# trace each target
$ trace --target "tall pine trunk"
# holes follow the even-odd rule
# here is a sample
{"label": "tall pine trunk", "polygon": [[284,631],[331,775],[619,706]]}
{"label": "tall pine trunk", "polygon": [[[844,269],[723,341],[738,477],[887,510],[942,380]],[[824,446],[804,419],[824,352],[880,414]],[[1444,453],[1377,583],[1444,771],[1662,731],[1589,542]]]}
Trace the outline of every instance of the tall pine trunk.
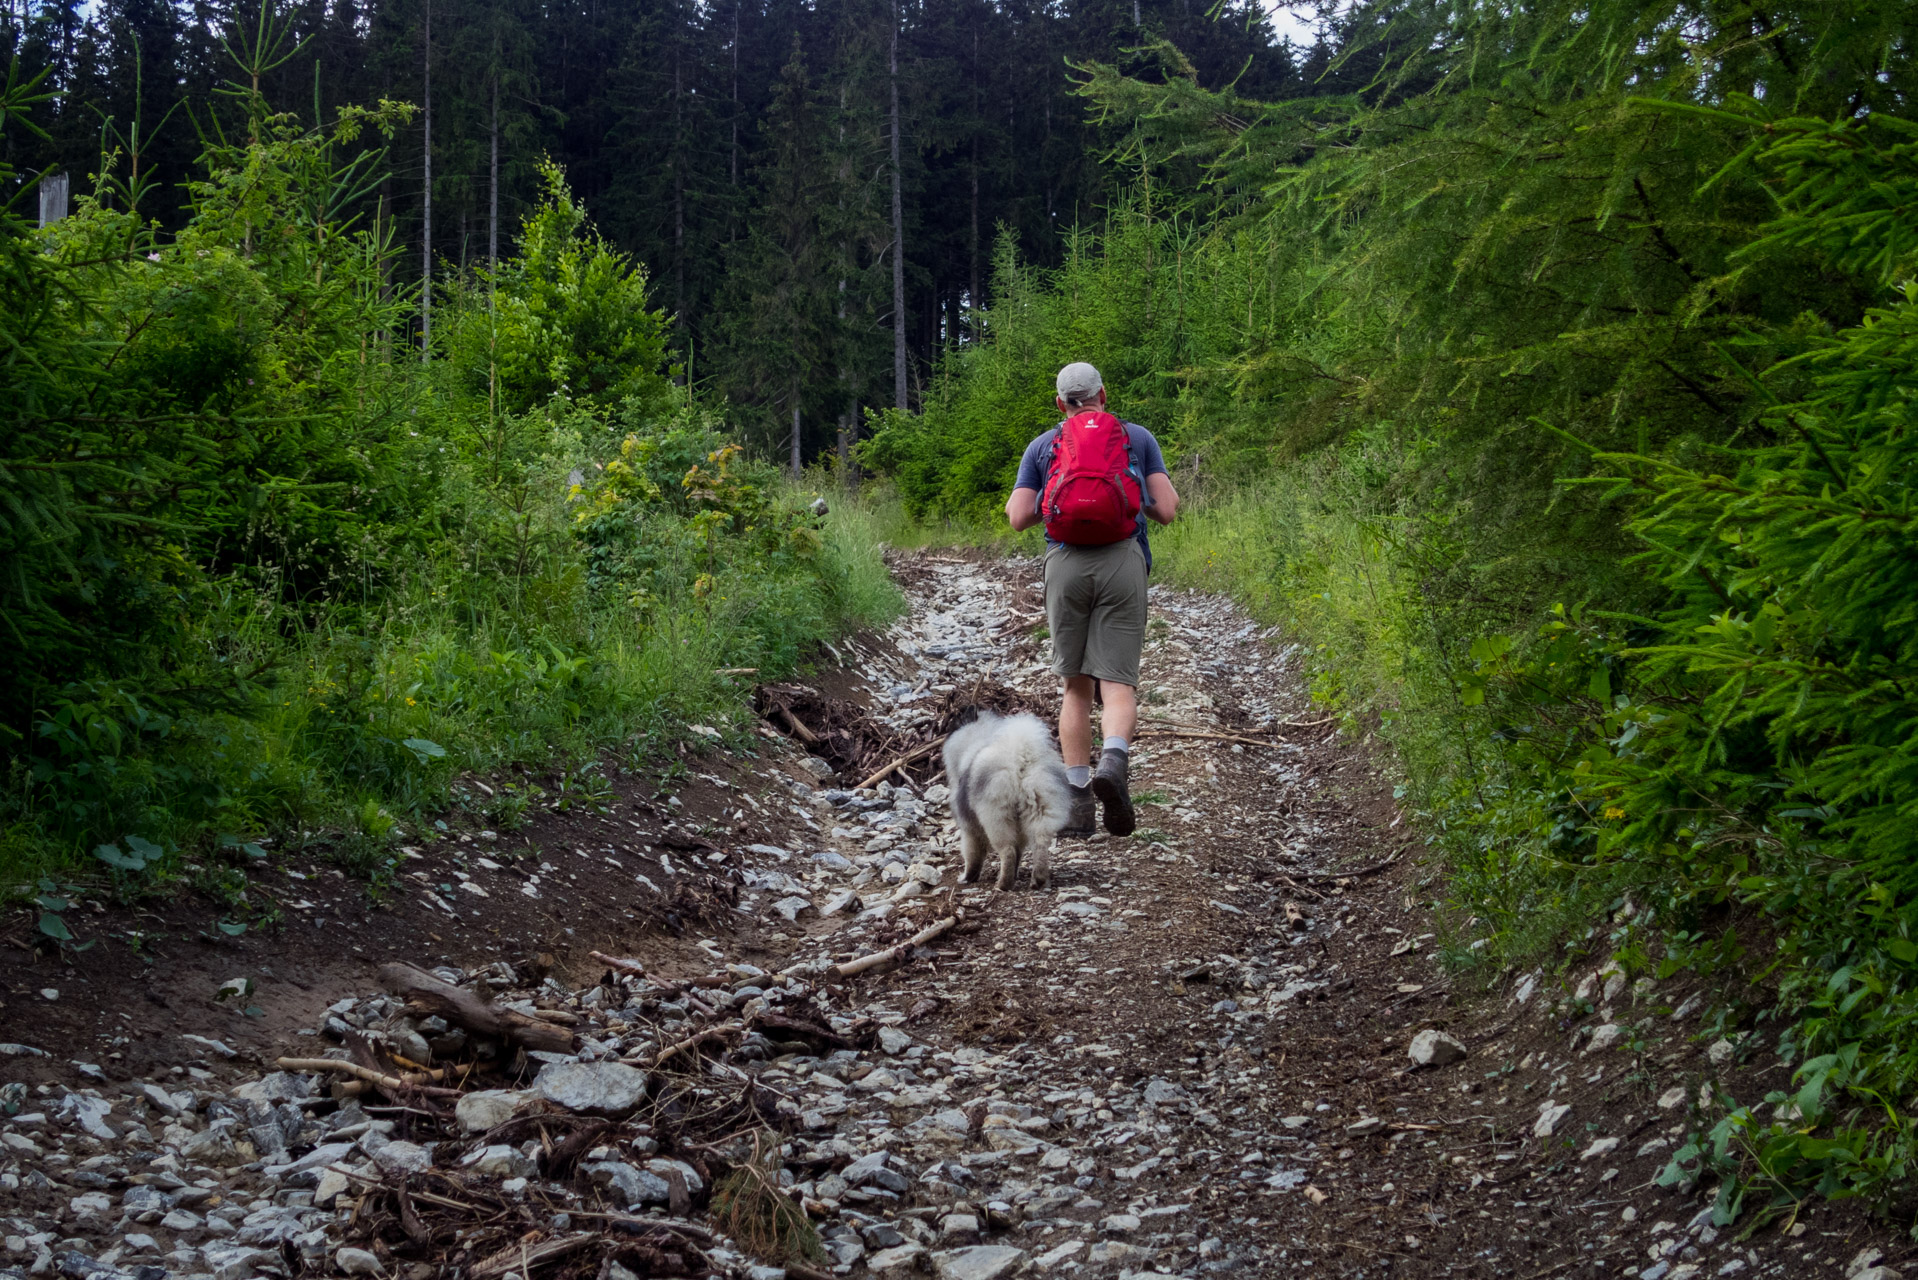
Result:
{"label": "tall pine trunk", "polygon": [[493,76],[490,130],[490,155],[489,159],[490,189],[488,263],[490,269],[496,272],[498,264],[499,174],[499,73],[497,64],[498,52],[496,46],[496,63]]}
{"label": "tall pine trunk", "polygon": [[790,447],[790,464],[792,476],[796,480],[800,478],[802,471],[801,444],[801,410],[799,404],[800,389],[795,383],[792,390],[793,401],[792,414],[792,429]]}
{"label": "tall pine trunk", "polygon": [[903,221],[903,182],[901,154],[901,119],[898,74],[898,48],[901,18],[898,0],[893,0],[889,53],[891,196],[894,358],[895,406],[903,413],[908,407],[908,398]]}
{"label": "tall pine trunk", "polygon": [[981,114],[978,16],[976,10],[974,15],[972,67],[974,96],[971,147],[971,194],[969,252],[969,289],[968,306],[975,311],[983,306],[980,266],[980,137],[984,122]]}
{"label": "tall pine trunk", "polygon": [[432,98],[431,71],[431,0],[426,0],[424,26],[424,94],[423,165],[424,175],[423,200],[421,311],[422,321],[422,363],[430,362],[432,283]]}
{"label": "tall pine trunk", "polygon": [[686,283],[684,237],[684,181],[685,151],[683,134],[682,19],[678,4],[674,8],[674,38],[673,139],[674,227],[673,231],[675,314],[681,324],[686,323]]}

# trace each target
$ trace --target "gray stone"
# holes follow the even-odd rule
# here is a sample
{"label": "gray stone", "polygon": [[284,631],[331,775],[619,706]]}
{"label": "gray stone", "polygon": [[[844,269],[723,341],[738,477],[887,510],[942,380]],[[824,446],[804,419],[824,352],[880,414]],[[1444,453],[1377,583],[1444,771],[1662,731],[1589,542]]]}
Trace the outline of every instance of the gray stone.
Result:
{"label": "gray stone", "polygon": [[384,1171],[391,1173],[415,1173],[424,1172],[432,1166],[432,1153],[421,1145],[405,1141],[393,1141],[386,1143],[373,1153],[374,1162]]}
{"label": "gray stone", "polygon": [[534,1083],[535,1090],[544,1098],[571,1111],[621,1117],[633,1110],[644,1096],[648,1085],[647,1073],[617,1062],[550,1063],[542,1068]]}
{"label": "gray stone", "polygon": [[1433,1029],[1419,1032],[1413,1039],[1407,1053],[1416,1066],[1440,1068],[1458,1062],[1470,1055],[1464,1043],[1447,1033]]}
{"label": "gray stone", "polygon": [[179,1100],[171,1093],[158,1084],[146,1082],[136,1086],[135,1093],[164,1114],[171,1117],[181,1115],[184,1109]]}
{"label": "gray stone", "polygon": [[510,1120],[528,1096],[523,1091],[503,1090],[482,1090],[463,1095],[456,1104],[455,1116],[462,1132],[469,1135],[484,1132]]}
{"label": "gray stone", "polygon": [[1592,1033],[1583,1051],[1585,1053],[1601,1052],[1614,1046],[1625,1036],[1627,1028],[1617,1023],[1605,1023],[1593,1029]]}
{"label": "gray stone", "polygon": [[649,1171],[641,1170],[628,1163],[617,1161],[599,1161],[582,1166],[591,1181],[624,1201],[629,1208],[649,1203],[666,1204],[670,1199],[670,1188],[665,1179]]}
{"label": "gray stone", "polygon": [[996,1245],[979,1245],[971,1247],[932,1254],[934,1274],[941,1280],[995,1280],[1019,1274],[1028,1266],[1028,1255],[1025,1250],[1010,1246]]}
{"label": "gray stone", "polygon": [[1142,1094],[1144,1101],[1156,1105],[1165,1105],[1185,1100],[1188,1096],[1185,1090],[1177,1084],[1155,1077],[1147,1082]]}
{"label": "gray stone", "polygon": [[377,1256],[370,1251],[358,1248],[342,1247],[334,1256],[335,1267],[342,1273],[351,1276],[377,1276],[383,1274],[383,1269]]}
{"label": "gray stone", "polygon": [[647,1159],[644,1168],[670,1186],[672,1173],[677,1173],[683,1181],[688,1192],[694,1195],[702,1194],[704,1187],[703,1179],[691,1165],[677,1159],[663,1158]]}
{"label": "gray stone", "polygon": [[307,1172],[345,1159],[352,1154],[353,1146],[352,1142],[333,1142],[320,1145],[305,1155],[285,1164],[268,1166],[265,1171],[283,1178]]}
{"label": "gray stone", "polygon": [[208,1272],[218,1280],[244,1280],[253,1275],[262,1264],[278,1264],[280,1257],[278,1251],[239,1245],[209,1245],[201,1253]]}
{"label": "gray stone", "polygon": [[877,1186],[902,1195],[910,1189],[910,1181],[899,1172],[887,1165],[891,1158],[888,1151],[879,1150],[852,1162],[840,1174],[848,1186]]}
{"label": "gray stone", "polygon": [[481,1175],[502,1178],[532,1176],[538,1169],[535,1161],[510,1145],[496,1144],[478,1149],[464,1159],[462,1165]]}
{"label": "gray stone", "polygon": [[881,1047],[887,1054],[896,1055],[903,1052],[912,1045],[913,1039],[909,1034],[894,1027],[881,1027],[877,1033]]}
{"label": "gray stone", "polygon": [[1355,1137],[1364,1137],[1384,1131],[1385,1123],[1380,1117],[1365,1117],[1345,1127],[1345,1132],[1349,1135]]}
{"label": "gray stone", "polygon": [[167,1213],[158,1224],[168,1231],[177,1235],[200,1231],[203,1225],[202,1219],[189,1211],[176,1208]]}
{"label": "gray stone", "polygon": [[881,1250],[869,1256],[867,1263],[869,1270],[875,1273],[914,1268],[918,1258],[927,1252],[925,1247],[916,1243],[908,1242]]}

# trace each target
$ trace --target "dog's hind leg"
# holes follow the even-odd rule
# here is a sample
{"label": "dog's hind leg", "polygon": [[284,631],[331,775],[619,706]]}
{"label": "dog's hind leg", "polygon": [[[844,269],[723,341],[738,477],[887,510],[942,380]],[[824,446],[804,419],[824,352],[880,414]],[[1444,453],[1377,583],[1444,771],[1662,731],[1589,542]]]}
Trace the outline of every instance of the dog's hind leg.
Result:
{"label": "dog's hind leg", "polygon": [[1000,852],[1000,864],[996,887],[1001,890],[1009,890],[1013,887],[1027,842],[1027,837],[1021,823],[1016,818],[998,825],[1003,828],[994,832],[994,845]]}
{"label": "dog's hind leg", "polygon": [[990,842],[976,818],[969,816],[959,823],[960,848],[963,862],[961,883],[971,884],[978,882]]}
{"label": "dog's hind leg", "polygon": [[1051,867],[1050,863],[1052,839],[1050,835],[1042,833],[1028,836],[1031,841],[1031,852],[1030,873],[1031,885],[1034,890],[1044,890],[1049,887]]}

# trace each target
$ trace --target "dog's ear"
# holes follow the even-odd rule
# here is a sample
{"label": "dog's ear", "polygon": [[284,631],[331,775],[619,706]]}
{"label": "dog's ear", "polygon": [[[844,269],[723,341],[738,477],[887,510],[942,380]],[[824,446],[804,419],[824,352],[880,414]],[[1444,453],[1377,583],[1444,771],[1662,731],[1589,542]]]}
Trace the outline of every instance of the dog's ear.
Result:
{"label": "dog's ear", "polygon": [[980,709],[974,705],[965,707],[957,713],[950,726],[948,732],[954,732],[975,722],[980,718]]}

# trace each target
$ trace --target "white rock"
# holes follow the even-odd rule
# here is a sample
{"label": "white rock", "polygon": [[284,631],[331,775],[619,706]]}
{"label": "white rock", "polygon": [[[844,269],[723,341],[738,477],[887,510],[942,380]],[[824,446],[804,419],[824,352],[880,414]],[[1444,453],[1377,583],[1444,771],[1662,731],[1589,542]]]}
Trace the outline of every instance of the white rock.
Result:
{"label": "white rock", "polygon": [[875,1273],[912,1268],[920,1256],[926,1253],[924,1245],[908,1242],[872,1254],[866,1261],[868,1269]]}
{"label": "white rock", "polygon": [[810,899],[795,894],[778,900],[772,904],[773,910],[787,920],[796,922],[798,915],[814,908]]}
{"label": "white rock", "polygon": [[544,1065],[534,1082],[534,1089],[544,1098],[571,1111],[618,1115],[630,1112],[644,1096],[649,1081],[646,1073],[618,1062],[574,1063],[561,1062]]}
{"label": "white rock", "polygon": [[1085,1249],[1085,1241],[1074,1239],[1061,1244],[1035,1258],[1034,1265],[1043,1270],[1051,1268],[1069,1260]]}
{"label": "white rock", "polygon": [[1004,1245],[979,1245],[932,1255],[934,1274],[941,1280],[996,1280],[1018,1274],[1029,1263],[1026,1250]]}
{"label": "white rock", "polygon": [[455,1107],[455,1116],[462,1132],[469,1135],[487,1131],[511,1119],[518,1109],[527,1099],[527,1094],[520,1090],[479,1090],[461,1096]]}
{"label": "white rock", "polygon": [[373,1154],[374,1161],[382,1170],[391,1173],[423,1173],[432,1166],[432,1153],[424,1147],[410,1141],[391,1141],[380,1146]]}
{"label": "white rock", "polygon": [[336,1268],[342,1273],[350,1276],[379,1275],[383,1274],[383,1269],[377,1256],[370,1251],[358,1248],[344,1247],[336,1252],[334,1259]]}
{"label": "white rock", "polygon": [[1627,1028],[1618,1023],[1605,1023],[1594,1029],[1583,1051],[1586,1054],[1603,1051],[1616,1045],[1626,1034]]}
{"label": "white rock", "polygon": [[1731,1064],[1735,1056],[1736,1046],[1731,1040],[1721,1037],[1710,1045],[1707,1051],[1707,1057],[1712,1065],[1721,1069]]}
{"label": "white rock", "polygon": [[537,1170],[536,1162],[512,1146],[504,1144],[494,1144],[477,1149],[461,1161],[462,1166],[482,1175],[500,1178],[531,1177]]}
{"label": "white rock", "polygon": [[1536,1137],[1543,1139],[1551,1137],[1556,1127],[1572,1110],[1570,1104],[1557,1103],[1549,1101],[1541,1104],[1539,1117],[1533,1128],[1533,1132]]}
{"label": "white rock", "polygon": [[1469,1056],[1466,1046],[1456,1038],[1440,1030],[1428,1029],[1418,1033],[1413,1039],[1408,1049],[1408,1055],[1417,1066],[1443,1067],[1462,1060]]}
{"label": "white rock", "polygon": [[1602,1157],[1614,1151],[1620,1144],[1621,1140],[1617,1137],[1602,1137],[1594,1140],[1579,1156],[1580,1162]]}
{"label": "white rock", "polygon": [[1656,1106],[1662,1110],[1669,1110],[1678,1107],[1685,1102],[1688,1092],[1685,1085],[1674,1085],[1662,1093],[1656,1101]]}

